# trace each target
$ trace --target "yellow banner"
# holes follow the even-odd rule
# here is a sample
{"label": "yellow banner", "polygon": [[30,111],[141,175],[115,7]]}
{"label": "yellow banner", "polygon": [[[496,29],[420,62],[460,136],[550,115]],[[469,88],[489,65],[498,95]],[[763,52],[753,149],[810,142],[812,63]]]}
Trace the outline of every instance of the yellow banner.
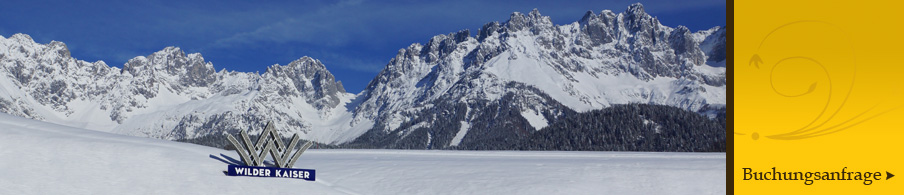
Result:
{"label": "yellow banner", "polygon": [[734,2],[734,135],[734,162],[732,171],[735,194],[859,194],[866,192],[904,193],[904,176],[888,178],[888,173],[904,175],[904,115],[902,89],[904,81],[904,4],[898,1],[738,1]]}

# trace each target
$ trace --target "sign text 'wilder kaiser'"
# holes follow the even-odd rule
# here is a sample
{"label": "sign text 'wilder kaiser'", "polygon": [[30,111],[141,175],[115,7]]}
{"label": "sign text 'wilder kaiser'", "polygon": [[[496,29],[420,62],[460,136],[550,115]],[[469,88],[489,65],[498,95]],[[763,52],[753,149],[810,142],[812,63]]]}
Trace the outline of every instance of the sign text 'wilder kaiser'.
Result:
{"label": "sign text 'wilder kaiser'", "polygon": [[[299,141],[299,137],[296,133],[288,145],[285,145],[282,139],[275,130],[272,123],[268,122],[267,126],[261,134],[256,143],[252,143],[250,138],[245,130],[240,131],[243,145],[231,135],[227,135],[227,139],[235,148],[245,165],[229,165],[227,174],[231,176],[277,177],[303,179],[311,181],[315,181],[315,170],[309,169],[296,169],[292,168],[296,161],[302,154],[307,149],[312,146],[312,142],[308,142],[293,154],[292,151]],[[267,167],[264,163],[264,159],[270,154],[276,167]]]}

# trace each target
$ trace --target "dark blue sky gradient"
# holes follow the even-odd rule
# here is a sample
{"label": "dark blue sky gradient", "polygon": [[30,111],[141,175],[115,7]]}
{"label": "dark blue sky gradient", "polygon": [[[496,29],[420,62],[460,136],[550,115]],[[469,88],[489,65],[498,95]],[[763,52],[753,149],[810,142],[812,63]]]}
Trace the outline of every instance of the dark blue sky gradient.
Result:
{"label": "dark blue sky gradient", "polygon": [[[498,1],[486,2],[478,0],[452,1],[367,1],[361,0],[339,1],[281,1],[203,0],[199,1],[149,0],[141,2],[57,0],[14,1],[0,5],[0,35],[7,37],[15,33],[30,34],[38,43],[47,43],[53,40],[65,42],[75,58],[88,61],[104,60],[108,65],[119,67],[132,57],[147,55],[168,46],[177,46],[190,53],[199,52],[218,69],[252,72],[262,72],[270,65],[288,63],[303,56],[309,56],[321,60],[336,77],[341,80],[349,92],[359,93],[399,50],[413,43],[424,43],[435,35],[470,29],[473,36],[479,27],[488,22],[507,20],[512,12],[528,12],[536,7],[543,15],[550,16],[555,24],[566,24],[579,20],[588,9],[598,13],[606,8],[621,13],[634,1],[604,1],[596,0],[574,1]],[[656,17],[665,25],[674,27],[684,25],[695,31],[726,25],[725,2],[716,0],[686,1],[655,0],[642,2],[647,12]]]}

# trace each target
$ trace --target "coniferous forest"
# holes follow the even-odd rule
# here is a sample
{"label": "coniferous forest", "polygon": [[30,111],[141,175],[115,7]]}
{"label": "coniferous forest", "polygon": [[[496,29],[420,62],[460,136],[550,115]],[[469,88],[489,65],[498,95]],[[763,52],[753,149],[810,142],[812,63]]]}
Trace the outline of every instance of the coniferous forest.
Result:
{"label": "coniferous forest", "polygon": [[[525,132],[514,135],[497,136],[462,147],[455,146],[437,147],[421,140],[429,136],[419,134],[418,132],[429,132],[429,128],[420,128],[404,139],[398,140],[392,145],[366,145],[357,143],[334,145],[315,142],[313,149],[327,149],[346,148],[350,149],[373,148],[417,149],[453,149],[476,150],[551,150],[574,151],[646,151],[669,152],[722,152],[726,151],[725,109],[721,108],[713,119],[697,113],[670,106],[642,104],[627,104],[625,105],[614,105],[607,108],[581,113],[573,113],[568,117],[552,122],[545,128],[531,132]],[[180,139],[175,141],[192,143],[220,148],[232,149],[226,140],[225,134],[213,134],[191,139]],[[251,135],[252,140],[256,140],[259,135]],[[288,142],[290,138],[286,137],[284,141]],[[452,129],[459,127],[446,127]]]}

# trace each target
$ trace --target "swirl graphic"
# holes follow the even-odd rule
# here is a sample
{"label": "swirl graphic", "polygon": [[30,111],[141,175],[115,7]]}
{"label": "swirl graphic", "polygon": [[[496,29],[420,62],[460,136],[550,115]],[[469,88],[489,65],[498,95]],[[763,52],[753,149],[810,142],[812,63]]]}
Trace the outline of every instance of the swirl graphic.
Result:
{"label": "swirl graphic", "polygon": [[[848,43],[851,40],[847,33],[841,28],[831,23],[817,20],[804,20],[787,23],[774,29],[766,35],[760,43],[755,53],[749,60],[748,67],[752,67],[756,70],[761,70],[761,65],[770,65],[769,74],[769,82],[772,92],[784,98],[798,98],[812,95],[823,85],[828,91],[825,98],[825,103],[814,118],[805,125],[797,128],[790,128],[782,130],[784,133],[765,135],[766,138],[778,140],[794,140],[812,138],[836,133],[863,123],[895,109],[886,110],[876,114],[868,115],[866,114],[876,109],[879,103],[866,110],[857,114],[853,117],[846,119],[840,119],[836,118],[841,111],[845,108],[851,94],[854,90],[855,82],[857,75],[857,64],[854,47],[850,43],[850,52],[853,62],[850,66],[852,75],[849,88],[839,90],[845,90],[841,97],[834,97],[833,89],[835,90],[833,75],[825,65],[817,59],[812,57],[799,55],[781,58],[773,63],[767,63],[768,61],[758,54],[762,52],[763,46],[773,34],[789,29],[787,27],[804,24],[813,24],[826,25],[846,36]],[[792,92],[782,91],[777,88],[775,78],[776,72],[776,68],[786,66],[794,66],[802,63],[790,63],[793,62],[805,62],[808,64],[813,64],[819,69],[813,72],[821,73],[827,81],[823,83],[816,81],[811,82],[808,87],[800,92]],[[760,136],[758,132],[753,132],[750,137],[754,140],[758,140]],[[844,120],[839,123],[826,127],[829,122],[836,122],[840,120]],[[733,132],[737,135],[747,135],[746,133],[738,132]],[[833,104],[840,104],[836,107],[829,106]]]}

